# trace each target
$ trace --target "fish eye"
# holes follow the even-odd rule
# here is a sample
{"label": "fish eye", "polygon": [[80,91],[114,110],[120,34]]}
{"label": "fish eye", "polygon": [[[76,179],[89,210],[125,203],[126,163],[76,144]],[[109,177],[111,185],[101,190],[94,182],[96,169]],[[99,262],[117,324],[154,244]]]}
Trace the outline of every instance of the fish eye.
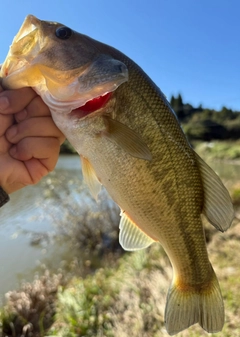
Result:
{"label": "fish eye", "polygon": [[65,26],[64,26],[57,28],[55,34],[58,38],[65,40],[71,37],[72,33],[72,30],[69,28]]}

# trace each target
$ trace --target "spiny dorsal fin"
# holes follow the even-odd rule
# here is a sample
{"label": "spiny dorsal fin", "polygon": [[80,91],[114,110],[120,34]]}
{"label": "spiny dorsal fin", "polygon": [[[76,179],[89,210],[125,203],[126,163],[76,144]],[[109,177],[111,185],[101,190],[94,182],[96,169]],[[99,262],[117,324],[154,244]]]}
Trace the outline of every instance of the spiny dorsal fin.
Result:
{"label": "spiny dorsal fin", "polygon": [[97,197],[101,189],[101,184],[98,179],[94,170],[88,159],[80,155],[82,166],[82,171],[84,180],[88,186],[90,190],[90,192],[96,201],[97,201]]}
{"label": "spiny dorsal fin", "polygon": [[120,227],[119,241],[123,249],[130,251],[133,251],[142,249],[146,248],[150,245],[155,241],[148,236],[141,230],[131,221],[127,215],[127,214],[122,212],[121,215],[121,219],[119,229]]}
{"label": "spiny dorsal fin", "polygon": [[201,174],[204,191],[204,202],[203,213],[207,218],[212,225],[222,232],[227,230],[230,226],[234,217],[234,211],[232,202],[228,191],[220,179],[214,171],[195,153],[197,161]]}
{"label": "spiny dorsal fin", "polygon": [[109,117],[104,116],[104,120],[106,125],[106,130],[102,134],[110,140],[114,142],[119,146],[125,151],[134,157],[150,161],[152,160],[152,156],[150,151],[141,136],[127,126],[116,120]]}

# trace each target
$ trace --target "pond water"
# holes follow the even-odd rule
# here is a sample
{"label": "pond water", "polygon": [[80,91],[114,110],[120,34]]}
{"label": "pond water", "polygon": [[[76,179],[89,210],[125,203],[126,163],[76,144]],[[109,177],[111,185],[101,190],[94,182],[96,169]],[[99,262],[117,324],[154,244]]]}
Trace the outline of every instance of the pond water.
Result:
{"label": "pond water", "polygon": [[[11,195],[11,201],[0,210],[1,223],[0,226],[0,299],[8,291],[17,288],[21,280],[31,280],[34,272],[46,264],[55,271],[63,266],[66,261],[71,261],[76,253],[74,249],[71,245],[71,241],[67,239],[64,241],[50,240],[56,233],[56,223],[65,219],[63,209],[66,201],[70,204],[76,204],[79,209],[79,214],[86,207],[90,207],[95,211],[99,211],[99,207],[89,194],[87,187],[82,182],[82,177],[79,156],[70,155],[72,156],[61,156],[56,167],[55,171],[46,177],[37,186],[30,186]],[[210,166],[223,178],[228,188],[235,182],[240,180],[240,166],[232,163],[214,162],[210,162]],[[39,241],[43,244],[38,245]]]}
{"label": "pond water", "polygon": [[[1,224],[0,227],[0,298],[6,291],[17,288],[20,280],[31,279],[32,275],[31,271],[39,268],[47,261],[48,266],[52,266],[55,270],[61,266],[61,261],[63,256],[66,251],[72,252],[72,247],[69,247],[70,243],[66,241],[64,245],[60,244],[54,240],[49,241],[56,231],[56,224],[58,216],[61,216],[61,199],[58,206],[56,199],[56,195],[64,198],[67,193],[69,199],[79,203],[80,210],[80,196],[84,198],[89,203],[94,203],[89,194],[87,188],[82,183],[82,177],[79,156],[61,156],[56,167],[55,171],[46,177],[37,185],[33,186],[29,186],[12,194],[10,202],[0,209]],[[38,245],[36,244],[45,237],[47,232],[47,237],[44,244]],[[53,196],[55,203],[51,203]]]}

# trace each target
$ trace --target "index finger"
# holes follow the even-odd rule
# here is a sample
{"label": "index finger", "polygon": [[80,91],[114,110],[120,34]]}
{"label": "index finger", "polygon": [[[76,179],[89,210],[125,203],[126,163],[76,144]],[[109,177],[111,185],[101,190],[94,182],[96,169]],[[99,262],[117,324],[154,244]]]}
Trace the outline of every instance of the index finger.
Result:
{"label": "index finger", "polygon": [[0,94],[0,113],[3,114],[13,114],[18,112],[24,109],[33,99],[33,98],[37,96],[36,92],[31,88],[30,87],[26,87],[26,88],[17,89],[13,90],[3,90]]}
{"label": "index finger", "polygon": [[25,109],[15,114],[15,118],[17,122],[28,119],[28,118],[39,117],[49,116],[51,115],[50,111],[48,107],[42,100],[40,96],[36,96],[28,105]]}

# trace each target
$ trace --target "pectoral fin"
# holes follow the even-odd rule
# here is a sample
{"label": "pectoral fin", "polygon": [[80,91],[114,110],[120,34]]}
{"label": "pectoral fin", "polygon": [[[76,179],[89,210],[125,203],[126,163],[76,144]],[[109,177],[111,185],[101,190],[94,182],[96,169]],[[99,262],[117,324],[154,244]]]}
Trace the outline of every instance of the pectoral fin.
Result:
{"label": "pectoral fin", "polygon": [[120,227],[119,241],[123,249],[130,251],[133,251],[142,249],[146,248],[150,245],[155,241],[148,236],[135,225],[129,218],[126,213],[122,213],[121,215],[121,219],[119,229]]}
{"label": "pectoral fin", "polygon": [[103,132],[103,135],[111,141],[115,142],[119,146],[126,152],[134,157],[150,161],[152,160],[152,156],[150,151],[141,136],[131,129],[125,125],[120,122],[109,117],[104,116],[104,120],[106,125],[106,131]]}
{"label": "pectoral fin", "polygon": [[80,155],[82,167],[82,171],[84,180],[88,186],[90,190],[90,192],[96,201],[97,201],[97,197],[101,189],[101,184],[99,181],[93,168],[89,161],[84,157]]}
{"label": "pectoral fin", "polygon": [[212,225],[222,232],[227,230],[230,226],[234,217],[234,211],[232,202],[228,191],[225,187],[220,179],[214,171],[195,153],[197,161],[201,174],[204,191],[204,202],[203,213],[207,218]]}

